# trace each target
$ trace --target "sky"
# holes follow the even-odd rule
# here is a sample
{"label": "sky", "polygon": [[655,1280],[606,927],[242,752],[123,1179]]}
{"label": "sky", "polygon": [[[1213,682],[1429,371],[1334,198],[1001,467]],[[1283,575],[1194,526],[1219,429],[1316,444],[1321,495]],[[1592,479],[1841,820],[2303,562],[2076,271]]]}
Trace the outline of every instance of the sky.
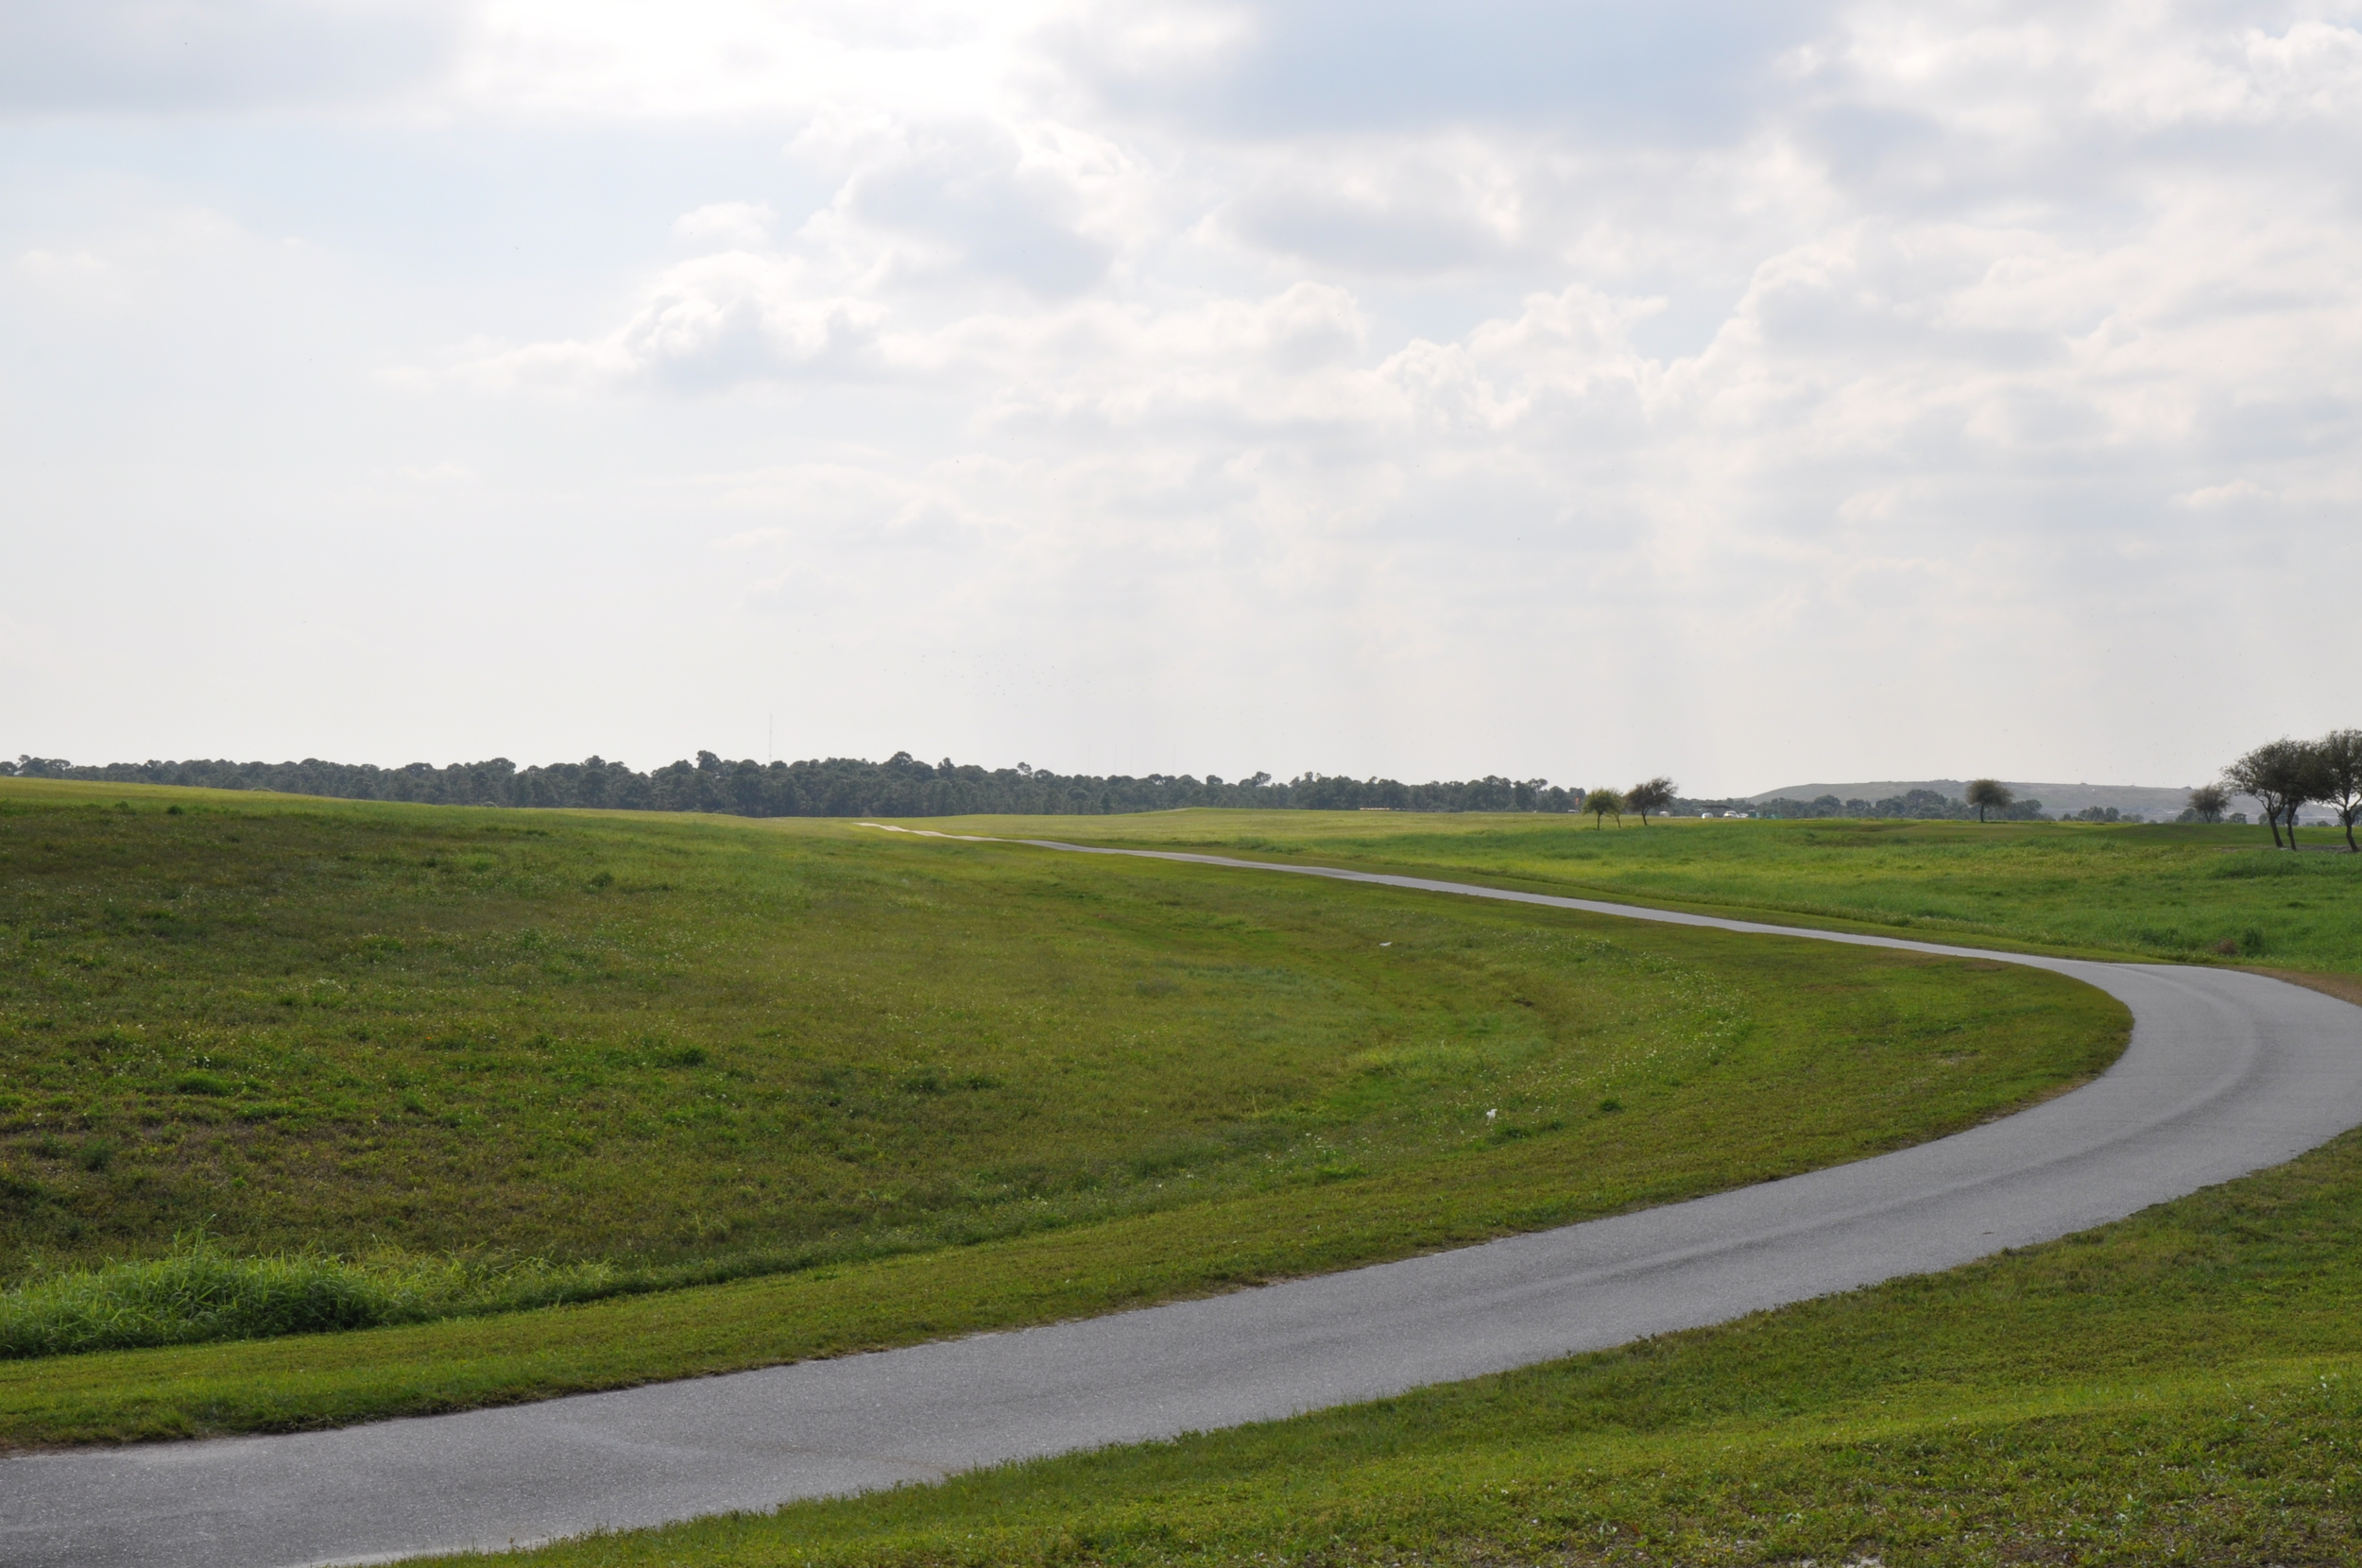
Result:
{"label": "sky", "polygon": [[2362,576],[2362,5],[1290,0],[942,5],[930,0],[0,0],[0,751],[94,761],[197,757],[372,761],[916,755],[1072,771],[1539,776],[1584,787],[1666,772],[1701,796],[1817,778],[2000,777],[2184,784],[2266,738],[2361,723],[2354,585]]}

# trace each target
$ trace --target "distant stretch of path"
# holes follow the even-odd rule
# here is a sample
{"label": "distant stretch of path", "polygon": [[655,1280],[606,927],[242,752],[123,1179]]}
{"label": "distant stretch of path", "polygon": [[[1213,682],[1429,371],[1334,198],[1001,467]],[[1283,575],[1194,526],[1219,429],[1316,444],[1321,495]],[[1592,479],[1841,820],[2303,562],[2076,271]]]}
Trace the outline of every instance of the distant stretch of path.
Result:
{"label": "distant stretch of path", "polygon": [[1705,1199],[1375,1267],[1070,1323],[506,1408],[298,1435],[65,1452],[0,1460],[0,1563],[14,1568],[283,1568],[531,1542],[919,1480],[1001,1461],[1271,1419],[1599,1349],[2051,1239],[2286,1160],[2362,1122],[2362,1009],[2304,989],[2239,971],[2073,961],[1792,928],[1398,876],[1027,840],[1004,843],[1315,877],[1692,926],[2018,963],[2086,980],[2124,1001],[2136,1022],[2125,1056],[2091,1085],[2017,1115],[1926,1145]]}

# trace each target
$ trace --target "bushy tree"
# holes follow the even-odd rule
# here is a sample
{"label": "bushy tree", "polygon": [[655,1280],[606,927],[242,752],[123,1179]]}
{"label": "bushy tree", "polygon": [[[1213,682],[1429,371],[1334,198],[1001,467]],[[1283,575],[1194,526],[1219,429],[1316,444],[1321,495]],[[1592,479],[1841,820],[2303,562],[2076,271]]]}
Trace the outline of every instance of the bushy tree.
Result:
{"label": "bushy tree", "polygon": [[2362,730],[2349,728],[2333,731],[2315,744],[2320,799],[2335,808],[2347,840],[2349,853],[2355,852],[2354,825],[2362,815]]}
{"label": "bushy tree", "polygon": [[1620,823],[1626,802],[1621,793],[1612,788],[1600,788],[1587,793],[1584,797],[1584,810],[1595,816],[1595,828],[1603,827],[1605,815],[1615,814]]}
{"label": "bushy tree", "polygon": [[2192,790],[2187,798],[2187,809],[2193,820],[2206,824],[2216,824],[2221,821],[2229,806],[2230,796],[2228,792],[2219,784],[2206,784]]}
{"label": "bushy tree", "polygon": [[1635,784],[1624,796],[1624,805],[1640,816],[1645,829],[1651,812],[1662,812],[1672,803],[1677,793],[1677,785],[1669,777],[1658,775]]}
{"label": "bushy tree", "polygon": [[2014,793],[1997,779],[1980,778],[1968,782],[1965,793],[1965,803],[1977,809],[1979,824],[1986,822],[1988,810],[2007,810],[2015,801]]}
{"label": "bushy tree", "polygon": [[2253,796],[2263,808],[2276,848],[2282,846],[2278,827],[2280,800],[2274,792],[2265,748],[2260,747],[2240,757],[2225,767],[2221,780],[2228,791]]}
{"label": "bushy tree", "polygon": [[[2324,794],[2324,769],[2319,750],[2313,743],[2283,738],[2256,748],[2232,763],[2224,772],[2225,782],[2236,791],[2254,796],[2263,807],[2276,847],[2296,848],[2296,817],[2302,806]],[[2279,829],[2284,819],[2290,829],[2284,847]]]}

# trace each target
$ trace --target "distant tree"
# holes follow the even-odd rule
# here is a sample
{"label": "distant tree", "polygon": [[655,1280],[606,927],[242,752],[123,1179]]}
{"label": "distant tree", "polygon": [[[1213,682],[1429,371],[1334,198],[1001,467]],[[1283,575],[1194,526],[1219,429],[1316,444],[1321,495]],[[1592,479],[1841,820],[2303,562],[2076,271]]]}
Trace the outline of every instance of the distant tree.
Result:
{"label": "distant tree", "polygon": [[[2258,747],[2235,760],[2224,772],[2224,781],[2235,791],[2254,796],[2263,807],[2276,847],[2296,847],[2296,816],[2301,806],[2324,794],[2322,761],[2313,744],[2284,738]],[[2284,819],[2290,828],[2286,844],[2283,846],[2279,827]]]}
{"label": "distant tree", "polygon": [[2328,759],[2320,743],[2310,741],[2286,742],[2280,765],[2286,796],[2283,816],[2288,831],[2288,848],[2296,849],[2299,810],[2302,805],[2326,800],[2331,793]]}
{"label": "distant tree", "polygon": [[2276,847],[2281,845],[2278,828],[2280,800],[2271,792],[2265,748],[2257,748],[2228,764],[2223,771],[2222,781],[2226,792],[2254,796],[2263,807]]}
{"label": "distant tree", "polygon": [[1603,827],[1605,815],[1615,814],[1620,823],[1626,802],[1621,793],[1611,788],[1601,788],[1586,793],[1583,809],[1595,815],[1595,828]]}
{"label": "distant tree", "polygon": [[1979,824],[1986,822],[1988,810],[2007,810],[2015,801],[2014,793],[1997,779],[1980,778],[1968,782],[1965,794],[1966,803],[1977,809]]}
{"label": "distant tree", "polygon": [[1670,778],[1659,775],[1635,785],[1624,796],[1625,805],[1639,815],[1645,828],[1651,812],[1662,812],[1670,806],[1677,793],[1677,787]]}
{"label": "distant tree", "polygon": [[2349,728],[2333,731],[2314,744],[2320,798],[2335,808],[2346,837],[2350,853],[2357,852],[2353,830],[2357,818],[2362,816],[2362,730]]}
{"label": "distant tree", "polygon": [[2228,808],[2230,797],[2229,793],[2220,784],[2206,784],[2192,790],[2187,797],[2187,807],[2195,821],[2207,824],[2220,823]]}

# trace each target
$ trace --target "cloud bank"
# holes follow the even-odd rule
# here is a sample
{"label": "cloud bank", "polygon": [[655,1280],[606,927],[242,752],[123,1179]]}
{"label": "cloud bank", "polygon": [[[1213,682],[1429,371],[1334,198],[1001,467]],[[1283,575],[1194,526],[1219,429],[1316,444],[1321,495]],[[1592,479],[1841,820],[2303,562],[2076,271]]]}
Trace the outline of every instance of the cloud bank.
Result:
{"label": "cloud bank", "polygon": [[[2265,734],[2345,723],[2355,637],[2338,583],[2354,571],[2362,31],[2353,6],[483,6],[446,12],[280,1],[270,8],[100,8],[72,26],[0,11],[20,207],[1,310],[11,400],[46,400],[64,443],[23,435],[7,458],[42,500],[39,555],[65,587],[4,605],[15,648],[49,647],[110,595],[156,606],[158,647],[201,619],[138,540],[206,538],[202,590],[259,614],[271,594],[346,603],[310,676],[383,698],[366,719],[322,701],[308,721],[226,693],[197,709],[213,729],[148,740],[162,710],[67,696],[27,708],[25,749],[58,754],[273,745],[355,757],[749,749],[758,724],[806,751],[917,749],[1077,768],[1544,774],[1578,784],[1670,767],[1702,791],[1841,772],[2184,778]],[[471,668],[542,693],[525,708],[477,688]],[[172,249],[197,214],[219,231],[200,259]],[[198,46],[178,65],[156,43],[185,22]]]}

